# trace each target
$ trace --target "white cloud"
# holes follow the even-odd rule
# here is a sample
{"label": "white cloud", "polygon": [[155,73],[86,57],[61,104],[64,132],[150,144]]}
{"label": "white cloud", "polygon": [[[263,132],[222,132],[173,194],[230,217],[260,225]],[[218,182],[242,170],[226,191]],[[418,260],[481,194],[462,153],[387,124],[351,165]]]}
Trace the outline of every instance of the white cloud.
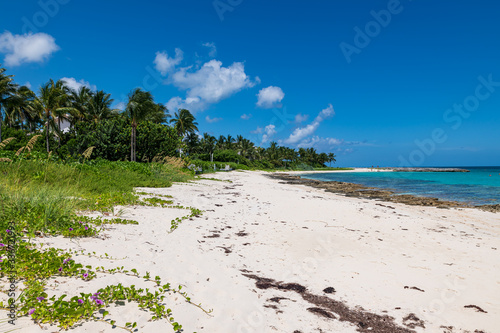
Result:
{"label": "white cloud", "polygon": [[284,141],[287,144],[296,144],[314,133],[318,128],[323,120],[332,117],[335,113],[332,105],[330,103],[327,108],[322,110],[314,120],[314,121],[306,126],[295,129],[293,133]]}
{"label": "white cloud", "polygon": [[205,120],[209,123],[213,123],[223,120],[222,118],[211,118],[207,115],[205,118]]}
{"label": "white cloud", "polygon": [[277,132],[275,128],[275,125],[270,124],[264,128],[264,133],[262,137],[262,141],[261,144],[271,141],[271,139]]}
{"label": "white cloud", "polygon": [[197,70],[191,72],[192,66],[179,69],[170,74],[166,82],[172,84],[178,88],[186,91],[186,98],[174,97],[167,103],[167,108],[171,110],[176,110],[180,108],[186,108],[193,112],[202,111],[206,109],[210,104],[214,104],[229,97],[245,88],[249,88],[260,82],[257,76],[254,82],[245,72],[243,63],[236,62],[227,67],[223,67],[221,62],[214,59],[204,64]]}
{"label": "white cloud", "polygon": [[251,118],[252,116],[252,114],[242,114],[240,118],[244,120],[247,120]]}
{"label": "white cloud", "polygon": [[127,105],[125,102],[121,102],[117,103],[114,107],[115,109],[124,110],[125,110],[125,109]]}
{"label": "white cloud", "polygon": [[344,140],[337,139],[335,138],[331,138],[329,137],[325,138],[317,136],[313,136],[313,137],[305,139],[298,144],[297,146],[298,148],[317,147],[315,148],[321,147],[325,147],[330,148],[333,146],[338,146],[343,144]]}
{"label": "white cloud", "polygon": [[30,82],[28,81],[23,85],[25,86],[30,89],[31,89],[32,86]]}
{"label": "white cloud", "polygon": [[205,43],[204,42],[203,46],[208,47],[210,49],[209,52],[209,56],[213,58],[217,55],[217,50],[215,45],[216,44],[212,42],[208,43],[209,42]]}
{"label": "white cloud", "polygon": [[0,35],[0,52],[5,54],[4,64],[8,66],[18,66],[24,63],[42,62],[49,58],[51,54],[59,50],[59,46],[57,46],[53,37],[44,33],[32,33],[20,35],[14,35],[10,32],[7,31]]}
{"label": "white cloud", "polygon": [[74,78],[72,77],[70,78],[64,77],[60,80],[64,81],[66,86],[76,91],[77,91],[82,87],[84,86],[94,91],[98,88],[94,85],[91,85],[89,82],[82,79],[78,81]]}
{"label": "white cloud", "polygon": [[297,148],[306,148],[313,147],[321,151],[333,151],[349,153],[355,150],[352,148],[345,148],[348,147],[370,146],[374,146],[374,145],[365,141],[346,141],[342,139],[327,137],[312,136],[303,140],[296,145]]}
{"label": "white cloud", "polygon": [[250,133],[255,134],[261,134],[263,132],[263,128],[261,127],[257,127],[257,129],[253,131],[250,131]]}
{"label": "white cloud", "polygon": [[180,64],[183,59],[183,51],[177,47],[175,50],[175,57],[173,58],[169,57],[165,51],[161,52],[156,52],[156,56],[154,61],[155,67],[162,75],[165,75],[172,70],[178,65]]}
{"label": "white cloud", "polygon": [[269,86],[269,87],[261,89],[258,94],[258,98],[257,105],[262,108],[268,108],[279,107],[278,103],[282,101],[285,95],[281,88],[273,86]]}
{"label": "white cloud", "polygon": [[299,124],[307,120],[310,117],[307,115],[303,115],[299,113],[295,117],[295,123]]}

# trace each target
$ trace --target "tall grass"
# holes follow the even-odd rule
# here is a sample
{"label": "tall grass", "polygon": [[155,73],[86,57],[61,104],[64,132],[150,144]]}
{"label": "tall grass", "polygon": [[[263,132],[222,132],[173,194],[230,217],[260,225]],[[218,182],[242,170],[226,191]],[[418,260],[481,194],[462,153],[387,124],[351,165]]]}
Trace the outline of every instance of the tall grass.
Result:
{"label": "tall grass", "polygon": [[89,161],[68,164],[52,161],[48,158],[27,159],[20,153],[13,162],[0,162],[0,228],[5,229],[8,222],[15,222],[19,231],[23,230],[32,234],[39,232],[58,234],[73,227],[78,219],[77,211],[88,210],[111,211],[114,205],[135,204],[139,198],[133,193],[133,187],[169,187],[174,181],[187,181],[193,177],[190,173],[184,172],[177,167],[162,163],[143,164],[132,162],[111,162],[103,160]]}

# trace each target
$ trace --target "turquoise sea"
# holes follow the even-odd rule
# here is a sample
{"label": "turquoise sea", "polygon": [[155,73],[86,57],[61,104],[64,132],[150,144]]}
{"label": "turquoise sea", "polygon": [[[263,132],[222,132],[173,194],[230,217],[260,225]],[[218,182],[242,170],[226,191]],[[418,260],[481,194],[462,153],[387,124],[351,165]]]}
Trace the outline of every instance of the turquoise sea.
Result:
{"label": "turquoise sea", "polygon": [[353,172],[349,173],[345,172],[338,172],[315,174],[304,174],[300,177],[325,181],[338,181],[354,183],[372,187],[391,189],[400,194],[409,194],[423,196],[435,197],[446,200],[460,201],[478,205],[487,204],[500,204],[500,167],[459,167],[471,171],[467,173],[455,172]]}

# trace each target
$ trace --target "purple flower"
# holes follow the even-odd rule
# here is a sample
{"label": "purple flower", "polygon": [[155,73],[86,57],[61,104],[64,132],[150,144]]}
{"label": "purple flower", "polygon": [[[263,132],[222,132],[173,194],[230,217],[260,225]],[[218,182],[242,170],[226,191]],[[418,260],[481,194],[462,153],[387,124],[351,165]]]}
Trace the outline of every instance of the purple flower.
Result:
{"label": "purple flower", "polygon": [[101,293],[99,292],[96,293],[92,296],[90,298],[95,301],[97,302],[98,298],[98,295]]}
{"label": "purple flower", "polygon": [[69,228],[69,231],[73,231],[73,228]]}
{"label": "purple flower", "polygon": [[84,302],[82,299],[78,299],[78,303],[81,304],[85,303]]}
{"label": "purple flower", "polygon": [[95,301],[98,305],[102,305],[105,303],[101,300],[97,299]]}
{"label": "purple flower", "polygon": [[0,247],[4,247],[5,245],[6,244],[0,243]]}
{"label": "purple flower", "polygon": [[6,232],[9,233],[12,231],[10,229],[6,229]]}
{"label": "purple flower", "polygon": [[30,315],[32,315],[35,311],[35,309],[33,308],[29,310],[28,313]]}
{"label": "purple flower", "polygon": [[86,278],[84,279],[88,278],[88,273],[84,273],[83,276],[83,278]]}
{"label": "purple flower", "polygon": [[63,264],[67,264],[69,262],[73,260],[70,258],[69,259],[65,259],[63,262]]}
{"label": "purple flower", "polygon": [[41,302],[42,301],[46,299],[44,297],[40,296],[41,297],[37,297],[36,299]]}
{"label": "purple flower", "polygon": [[57,270],[60,272],[64,271],[63,270],[63,268],[61,267]]}
{"label": "purple flower", "polygon": [[78,221],[78,223],[82,224],[84,222],[82,221]]}
{"label": "purple flower", "polygon": [[88,230],[88,228],[89,227],[85,226],[85,230]]}

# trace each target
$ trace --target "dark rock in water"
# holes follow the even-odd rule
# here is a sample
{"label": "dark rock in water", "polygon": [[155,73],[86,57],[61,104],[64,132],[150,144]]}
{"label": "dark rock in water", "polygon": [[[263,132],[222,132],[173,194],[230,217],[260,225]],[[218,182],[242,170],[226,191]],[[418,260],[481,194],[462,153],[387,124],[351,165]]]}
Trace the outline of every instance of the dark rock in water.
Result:
{"label": "dark rock in water", "polygon": [[430,206],[444,209],[454,207],[475,208],[495,213],[500,211],[500,204],[484,205],[476,206],[467,204],[462,202],[441,200],[437,198],[408,195],[396,194],[394,190],[369,187],[357,184],[337,181],[322,181],[302,178],[299,176],[283,173],[275,173],[266,175],[273,179],[277,179],[289,184],[304,185],[323,189],[328,192],[345,195],[345,196],[380,200],[388,202],[395,202],[409,205]]}
{"label": "dark rock in water", "polygon": [[492,212],[497,213],[495,212],[500,212],[500,204],[494,204],[490,205],[486,205],[476,206],[476,208],[486,211]]}
{"label": "dark rock in water", "polygon": [[405,167],[403,168],[387,168],[397,172],[470,172],[470,170],[463,169],[457,168],[419,168],[409,167]]}

